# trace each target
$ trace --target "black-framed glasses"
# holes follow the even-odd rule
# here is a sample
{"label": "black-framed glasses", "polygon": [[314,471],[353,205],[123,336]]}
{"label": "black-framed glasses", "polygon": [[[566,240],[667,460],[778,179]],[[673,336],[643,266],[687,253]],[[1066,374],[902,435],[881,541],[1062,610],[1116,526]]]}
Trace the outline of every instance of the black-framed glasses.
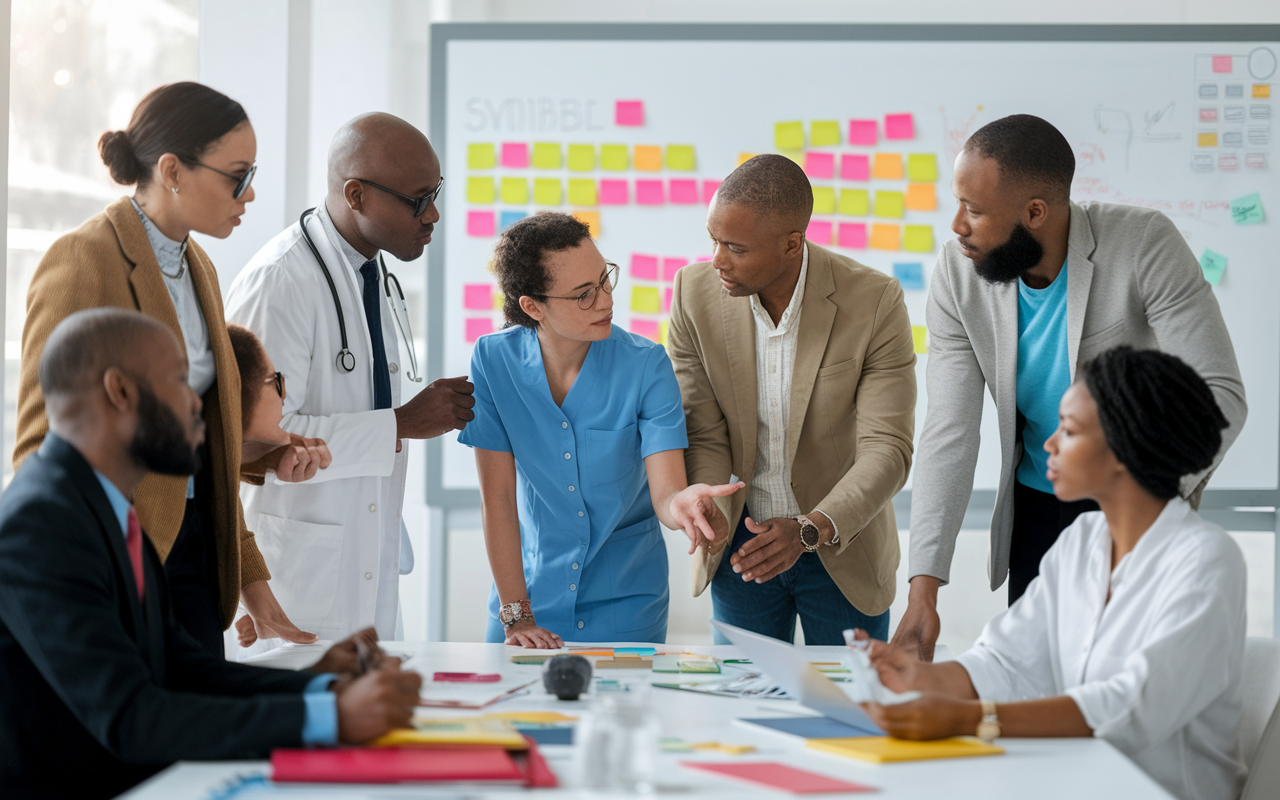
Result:
{"label": "black-framed glasses", "polygon": [[265,380],[264,383],[269,382],[273,383],[275,389],[281,400],[284,400],[286,396],[284,375],[277,370],[273,375]]}
{"label": "black-framed glasses", "polygon": [[411,205],[414,217],[419,217],[423,215],[431,204],[436,200],[442,190],[444,180],[442,176],[440,181],[435,189],[419,197],[407,195],[368,180],[356,178],[361,183],[377,188],[402,199]]}
{"label": "black-framed glasses", "polygon": [[575,300],[581,310],[589,310],[594,306],[601,290],[611,295],[619,274],[619,266],[611,261],[606,261],[607,270],[605,276],[599,284],[578,295],[572,296],[554,296],[542,295],[541,300],[552,299]]}
{"label": "black-framed glasses", "polygon": [[252,165],[244,175],[238,175],[226,172],[200,162],[195,162],[195,166],[203,167],[231,179],[236,182],[233,192],[233,199],[239,199],[249,187],[256,172],[257,164]]}

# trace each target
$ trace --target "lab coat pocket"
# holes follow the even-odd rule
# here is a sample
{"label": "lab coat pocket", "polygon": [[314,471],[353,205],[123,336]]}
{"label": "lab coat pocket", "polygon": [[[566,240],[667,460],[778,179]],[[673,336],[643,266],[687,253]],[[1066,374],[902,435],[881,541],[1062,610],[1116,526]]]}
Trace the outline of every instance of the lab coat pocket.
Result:
{"label": "lab coat pocket", "polygon": [[337,596],[343,540],[343,526],[311,523],[259,513],[255,534],[259,549],[272,575],[270,585],[283,610],[294,623],[306,629],[308,625],[324,624]]}
{"label": "lab coat pocket", "polygon": [[580,480],[587,491],[610,488],[621,482],[623,489],[638,481],[638,473],[643,467],[643,461],[640,456],[640,442],[637,422],[618,430],[586,429],[585,434],[585,448],[579,450],[582,461]]}

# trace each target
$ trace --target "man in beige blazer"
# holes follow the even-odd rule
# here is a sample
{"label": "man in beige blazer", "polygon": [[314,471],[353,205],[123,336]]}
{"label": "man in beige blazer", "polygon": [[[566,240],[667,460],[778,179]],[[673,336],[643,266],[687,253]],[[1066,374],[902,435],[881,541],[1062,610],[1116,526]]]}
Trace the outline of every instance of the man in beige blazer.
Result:
{"label": "man in beige blazer", "polygon": [[685,460],[690,483],[722,484],[737,476],[748,486],[721,503],[726,519],[739,522],[735,533],[700,546],[693,559],[693,593],[697,597],[710,583],[716,619],[791,642],[799,614],[807,644],[841,644],[843,628],[857,627],[885,636],[899,558],[897,530],[891,499],[904,484],[911,463],[916,392],[911,328],[899,284],[884,274],[805,241],[813,194],[805,174],[792,160],[776,155],[762,155],[745,162],[721,184],[707,214],[714,250],[713,262],[691,265],[677,272],[667,345],[681,389],[689,439]]}

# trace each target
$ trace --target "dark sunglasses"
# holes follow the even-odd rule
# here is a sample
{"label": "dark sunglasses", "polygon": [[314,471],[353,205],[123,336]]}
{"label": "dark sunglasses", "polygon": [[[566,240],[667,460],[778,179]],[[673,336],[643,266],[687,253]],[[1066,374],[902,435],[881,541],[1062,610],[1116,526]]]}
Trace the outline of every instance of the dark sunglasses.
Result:
{"label": "dark sunglasses", "polygon": [[419,197],[410,196],[373,182],[356,178],[355,180],[401,198],[411,205],[414,217],[419,217],[423,215],[431,204],[436,200],[442,190],[444,180],[442,176],[440,182],[434,190]]}
{"label": "dark sunglasses", "polygon": [[242,176],[226,172],[200,162],[196,162],[195,166],[203,167],[231,179],[236,182],[233,192],[233,199],[239,199],[249,187],[256,172],[257,164],[252,165],[246,173]]}
{"label": "dark sunglasses", "polygon": [[271,378],[266,379],[264,382],[270,381],[274,383],[274,387],[281,400],[284,400],[286,396],[284,375],[280,372],[276,371]]}

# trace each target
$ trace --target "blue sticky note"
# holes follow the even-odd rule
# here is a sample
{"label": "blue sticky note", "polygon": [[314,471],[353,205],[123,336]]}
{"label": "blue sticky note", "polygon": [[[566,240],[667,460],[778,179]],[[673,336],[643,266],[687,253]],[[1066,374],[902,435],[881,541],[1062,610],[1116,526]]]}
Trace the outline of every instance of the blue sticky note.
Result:
{"label": "blue sticky note", "polygon": [[1265,218],[1259,193],[1255,193],[1230,200],[1231,213],[1233,222],[1238,225],[1259,224],[1263,222]]}
{"label": "blue sticky note", "polygon": [[614,655],[648,656],[652,656],[656,654],[656,649],[651,647],[614,647]]}
{"label": "blue sticky note", "polygon": [[512,225],[527,216],[524,211],[502,210],[500,216],[499,232],[504,231]]}
{"label": "blue sticky note", "polygon": [[914,262],[910,263],[894,263],[893,268],[894,276],[904,290],[920,290],[925,289],[922,263]]}
{"label": "blue sticky note", "polygon": [[1225,272],[1227,261],[1227,257],[1206,248],[1199,259],[1205,279],[1213,286],[1218,286]]}

